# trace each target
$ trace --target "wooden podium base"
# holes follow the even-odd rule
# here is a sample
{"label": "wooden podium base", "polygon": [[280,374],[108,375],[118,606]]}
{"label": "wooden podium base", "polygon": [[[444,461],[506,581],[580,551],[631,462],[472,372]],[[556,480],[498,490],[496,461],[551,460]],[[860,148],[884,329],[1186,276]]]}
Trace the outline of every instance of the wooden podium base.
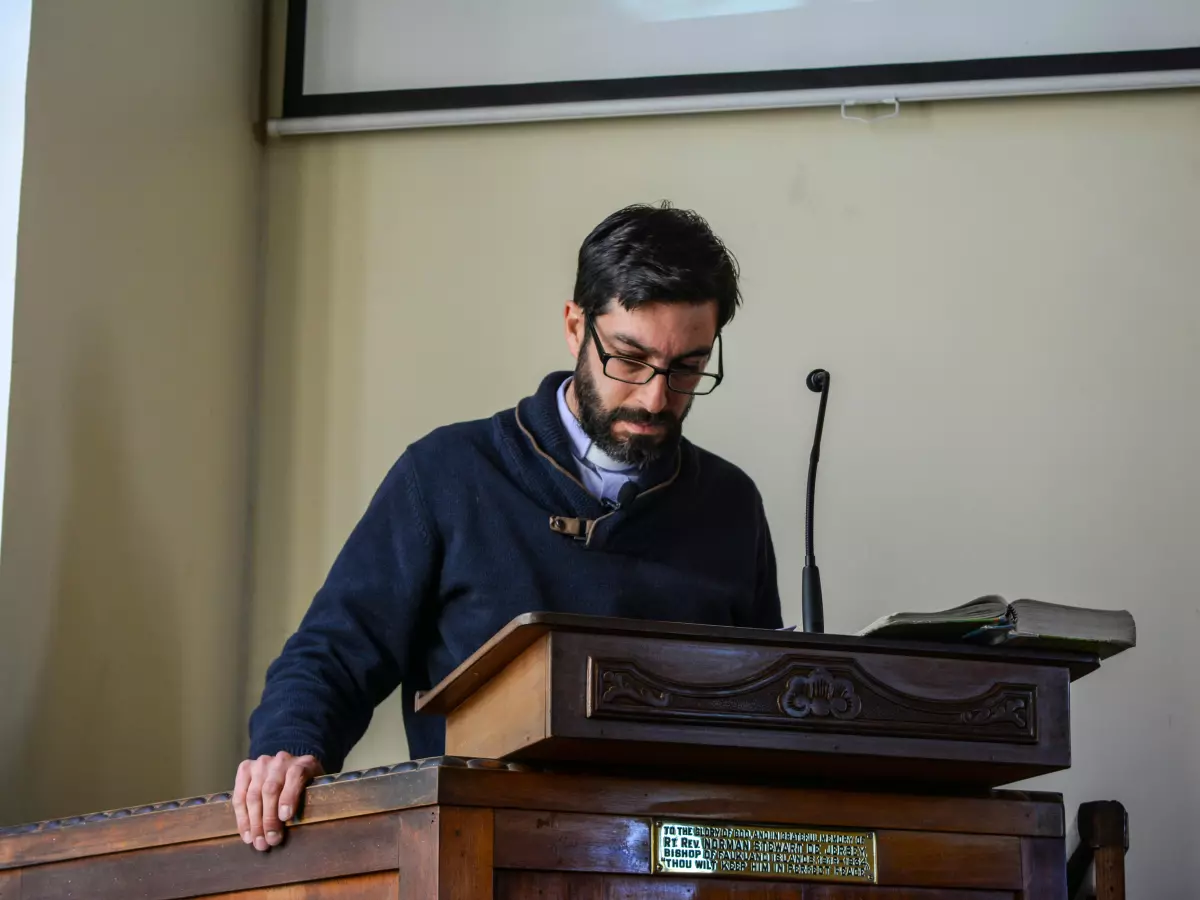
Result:
{"label": "wooden podium base", "polygon": [[445,715],[450,756],[316,779],[283,845],[261,854],[241,842],[227,794],[0,830],[0,900],[163,900],[219,896],[240,900],[308,900],[351,897],[420,900],[687,898],[694,900],[1067,900],[1062,797],[992,790],[1017,780],[1070,766],[1069,684],[1100,664],[1089,655],[876,641],[846,637],[539,614],[519,617],[417,703],[418,709]]}
{"label": "wooden podium base", "polygon": [[[361,898],[420,900],[612,900],[616,898],[842,900],[1060,900],[1065,897],[1064,810],[1058,795],[990,791],[974,797],[916,796],[716,782],[694,782],[531,771],[517,764],[446,757],[323,778],[308,789],[305,809],[289,829],[285,843],[263,855],[241,843],[227,794],[40,824],[0,838],[0,900],[161,900],[220,896],[235,900],[303,900]],[[662,822],[741,827],[749,834],[765,823],[810,833],[864,832],[874,839],[872,883],[830,883],[809,877],[656,873],[653,835]]]}

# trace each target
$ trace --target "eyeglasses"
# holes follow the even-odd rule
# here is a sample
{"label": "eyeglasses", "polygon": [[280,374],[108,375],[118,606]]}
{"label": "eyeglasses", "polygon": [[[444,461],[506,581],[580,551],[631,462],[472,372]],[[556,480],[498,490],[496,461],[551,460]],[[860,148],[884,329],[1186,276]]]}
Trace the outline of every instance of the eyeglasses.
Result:
{"label": "eyeglasses", "polygon": [[675,392],[693,395],[705,395],[713,392],[723,379],[723,345],[718,334],[715,341],[718,347],[718,372],[711,373],[689,368],[662,368],[644,361],[605,352],[592,318],[588,315],[586,322],[607,377],[626,383],[640,385],[649,383],[656,375],[666,376],[668,387]]}

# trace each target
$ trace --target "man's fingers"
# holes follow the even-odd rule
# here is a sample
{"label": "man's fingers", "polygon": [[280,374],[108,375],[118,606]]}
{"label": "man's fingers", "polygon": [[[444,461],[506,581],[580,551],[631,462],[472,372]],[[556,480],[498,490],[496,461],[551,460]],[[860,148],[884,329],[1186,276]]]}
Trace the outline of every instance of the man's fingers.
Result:
{"label": "man's fingers", "polygon": [[304,788],[312,778],[323,773],[322,765],[311,755],[296,757],[282,751],[272,757],[264,755],[255,760],[245,760],[239,766],[232,798],[238,829],[245,843],[252,844],[258,851],[264,851],[283,842],[283,824],[294,815],[299,805]]}
{"label": "man's fingers", "polygon": [[251,774],[251,764],[250,760],[245,760],[238,767],[232,801],[238,832],[242,837],[244,843],[251,844],[252,838],[246,804],[246,794]]}
{"label": "man's fingers", "polygon": [[264,834],[263,823],[263,806],[262,789],[270,757],[261,757],[252,764],[252,774],[250,784],[247,789],[246,799],[248,816],[252,842],[257,850],[266,850],[268,845]]}
{"label": "man's fingers", "polygon": [[284,785],[279,797],[279,817],[282,822],[286,822],[292,818],[299,806],[300,797],[311,776],[304,763],[299,760],[294,760],[286,771]]}
{"label": "man's fingers", "polygon": [[275,846],[282,841],[282,830],[279,814],[279,798],[282,791],[291,759],[287,754],[280,753],[268,764],[262,786],[262,825],[266,842],[270,846]]}
{"label": "man's fingers", "polygon": [[306,755],[297,759],[297,762],[303,764],[305,771],[310,779],[322,776],[326,774],[322,764],[314,755]]}

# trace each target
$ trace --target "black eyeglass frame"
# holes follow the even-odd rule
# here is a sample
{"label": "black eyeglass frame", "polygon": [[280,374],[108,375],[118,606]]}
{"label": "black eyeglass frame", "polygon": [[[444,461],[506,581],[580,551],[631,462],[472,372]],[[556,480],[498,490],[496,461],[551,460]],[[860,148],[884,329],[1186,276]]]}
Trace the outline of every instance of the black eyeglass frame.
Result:
{"label": "black eyeglass frame", "polygon": [[[641,385],[650,383],[654,377],[661,375],[666,378],[668,388],[674,392],[694,396],[706,396],[714,392],[723,380],[723,341],[719,330],[714,339],[718,351],[718,371],[714,373],[689,371],[659,367],[647,361],[617,354],[608,353],[603,347],[592,316],[586,315],[585,320],[602,365],[605,376],[623,383]],[[631,381],[613,376],[607,372],[607,364],[612,358],[649,369],[652,373],[643,381]],[[670,379],[673,374],[690,377],[700,376],[704,379],[710,379],[714,381],[712,388],[703,392],[682,390],[673,386]]]}

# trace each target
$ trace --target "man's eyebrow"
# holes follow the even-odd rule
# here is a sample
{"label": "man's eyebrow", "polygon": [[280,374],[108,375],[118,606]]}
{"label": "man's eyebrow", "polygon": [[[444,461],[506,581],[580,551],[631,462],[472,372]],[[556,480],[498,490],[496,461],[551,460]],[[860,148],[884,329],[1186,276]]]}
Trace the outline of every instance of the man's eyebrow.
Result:
{"label": "man's eyebrow", "polygon": [[[655,348],[648,347],[633,337],[620,333],[615,333],[611,339],[615,342],[623,344],[647,356],[662,356]],[[713,348],[709,345],[705,345],[676,356],[672,358],[671,362],[676,362],[696,357],[708,356]]]}

